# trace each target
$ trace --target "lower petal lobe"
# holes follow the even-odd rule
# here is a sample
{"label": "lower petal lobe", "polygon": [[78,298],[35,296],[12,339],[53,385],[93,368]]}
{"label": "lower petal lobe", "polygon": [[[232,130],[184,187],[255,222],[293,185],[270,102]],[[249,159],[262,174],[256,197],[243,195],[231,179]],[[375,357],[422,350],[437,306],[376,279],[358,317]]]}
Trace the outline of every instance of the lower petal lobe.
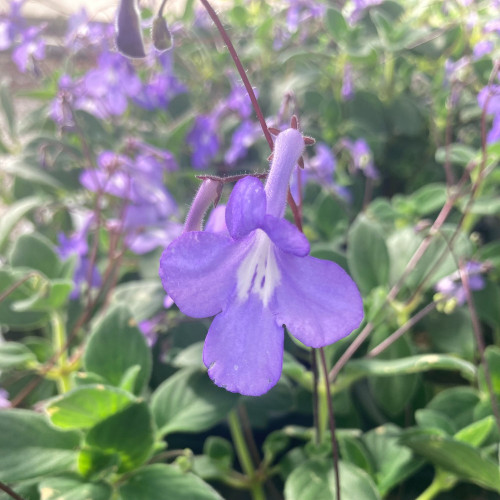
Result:
{"label": "lower petal lobe", "polygon": [[290,333],[304,344],[316,348],[325,346],[335,342],[346,336],[359,327],[364,315],[362,299],[355,283],[345,271],[335,263],[318,259],[313,257],[299,257],[276,250],[277,262],[282,275],[280,287],[276,289],[275,313],[279,324],[285,324]]}
{"label": "lower petal lobe", "polygon": [[215,318],[209,330],[204,347],[203,360],[208,369],[208,374],[215,384],[224,388],[229,391],[249,396],[259,396],[270,390],[279,380],[282,368],[284,332],[282,327],[277,325],[274,316],[269,308],[265,307],[257,294],[251,293],[246,300],[242,301],[235,295],[224,311]]}

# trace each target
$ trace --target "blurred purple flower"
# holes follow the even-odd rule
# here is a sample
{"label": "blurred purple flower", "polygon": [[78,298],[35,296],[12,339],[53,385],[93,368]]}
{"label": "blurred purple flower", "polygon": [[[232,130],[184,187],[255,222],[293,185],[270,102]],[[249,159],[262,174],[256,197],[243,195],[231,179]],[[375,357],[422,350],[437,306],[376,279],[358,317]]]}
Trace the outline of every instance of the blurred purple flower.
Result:
{"label": "blurred purple flower", "polygon": [[231,166],[246,155],[249,148],[257,141],[261,134],[261,129],[259,124],[246,120],[241,123],[241,124],[234,132],[231,140],[231,144],[224,157],[226,163]]}
{"label": "blurred purple flower", "polygon": [[[245,119],[249,118],[253,111],[252,103],[244,86],[237,83],[238,82],[233,81],[232,89],[230,93],[225,102],[226,106],[231,110],[237,112],[241,118]],[[258,93],[254,90],[254,91],[258,97]]]}
{"label": "blurred purple flower", "polygon": [[298,130],[288,129],[277,136],[271,170],[264,188],[259,180],[253,177],[245,177],[235,185],[226,208],[226,224],[231,237],[205,231],[187,231],[164,251],[160,263],[160,274],[164,288],[183,313],[198,318],[216,315],[209,330],[204,347],[203,360],[214,383],[230,391],[253,396],[261,395],[271,389],[280,378],[283,358],[284,326],[305,345],[313,347],[325,346],[342,338],[358,327],[363,317],[362,299],[356,286],[347,273],[335,263],[310,257],[308,239],[294,226],[283,218],[291,173],[303,151],[304,139]]}
{"label": "blurred purple flower", "polygon": [[217,132],[218,124],[215,118],[209,115],[199,115],[196,119],[193,127],[186,137],[186,141],[192,150],[192,166],[196,169],[204,169],[208,167],[219,151],[220,143]]}
{"label": "blurred purple flower", "polygon": [[101,51],[106,50],[112,50],[114,47],[113,37],[114,39],[114,27],[112,23],[108,23],[92,22],[89,18],[84,6],[81,9],[70,17],[68,21],[68,28],[65,37],[65,47],[71,49],[75,53],[81,50],[86,50],[88,55],[88,49],[92,49]]}
{"label": "blurred purple flower", "polygon": [[380,5],[384,0],[353,0],[353,4],[354,8],[350,15],[349,20],[350,24],[353,25],[357,23],[363,16],[365,12],[368,8],[373,6]]}
{"label": "blurred purple flower", "polygon": [[128,107],[128,98],[135,96],[141,89],[142,84],[128,60],[122,54],[105,51],[99,56],[98,67],[89,71],[83,79],[83,86],[79,90],[79,95],[75,103],[77,108],[87,111],[102,119],[107,118],[112,115],[117,116],[122,115]]}
{"label": "blurred purple flower", "polygon": [[72,129],[75,125],[73,113],[74,103],[74,85],[73,81],[69,75],[64,74],[60,77],[58,85],[58,92],[56,97],[49,105],[49,117],[61,128]]}
{"label": "blurred purple flower", "polygon": [[11,403],[9,400],[9,396],[8,392],[4,389],[0,387],[0,410],[2,409],[6,409],[11,407]]}
{"label": "blurred purple flower", "polygon": [[474,60],[477,60],[490,53],[493,51],[494,45],[492,41],[490,40],[480,40],[473,48],[473,56]]}
{"label": "blurred purple flower", "polygon": [[102,280],[99,272],[95,264],[90,271],[90,262],[88,258],[88,246],[87,239],[89,230],[94,221],[94,215],[85,215],[82,221],[80,221],[81,227],[68,238],[63,232],[58,235],[59,244],[57,248],[59,256],[63,259],[67,259],[71,257],[76,257],[76,264],[73,276],[73,281],[75,286],[70,295],[70,299],[77,299],[80,294],[81,285],[86,282],[90,275],[90,287],[100,287]]}
{"label": "blurred purple flower", "polygon": [[313,0],[288,0],[289,6],[286,21],[288,30],[291,34],[297,32],[300,23],[302,23],[311,18],[316,19],[321,18],[326,11],[326,7],[323,3]]}
{"label": "blurred purple flower", "polygon": [[163,314],[160,314],[150,319],[139,322],[138,327],[141,332],[144,336],[146,340],[149,347],[153,347],[156,342],[158,337],[158,327],[161,323],[163,319]]}
{"label": "blurred purple flower", "polygon": [[350,63],[346,63],[344,66],[343,81],[342,80],[341,96],[343,100],[349,100],[353,97],[354,93],[354,84],[353,80],[352,67]]}
{"label": "blurred purple flower", "polygon": [[500,85],[490,85],[483,88],[478,95],[478,104],[481,109],[485,109],[486,114],[494,115],[492,127],[489,132],[487,138],[487,142],[491,144],[500,140]]}
{"label": "blurred purple flower", "polygon": [[17,37],[24,32],[27,27],[24,19],[21,13],[21,9],[26,0],[11,0],[9,4],[10,9],[9,13],[1,16],[0,21],[0,50],[6,50],[12,47]]}
{"label": "blurred purple flower", "polygon": [[[462,283],[459,270],[439,280],[435,287],[436,292],[441,295],[437,298],[439,299],[454,300],[459,307],[466,302],[466,293]],[[482,270],[482,263],[474,261],[468,261],[465,266],[465,271],[468,277],[469,286],[472,291],[482,290],[485,285],[485,280],[481,274]]]}
{"label": "blurred purple flower", "polygon": [[354,141],[345,138],[341,140],[341,144],[351,154],[353,170],[362,172],[367,178],[375,179],[379,179],[379,173],[373,161],[373,155],[367,142],[363,139],[358,139]]}
{"label": "blurred purple flower", "polygon": [[21,40],[19,44],[13,49],[12,58],[21,73],[25,73],[28,69],[33,68],[36,73],[37,69],[36,62],[45,58],[45,41],[39,36],[45,27],[46,26],[31,27],[22,33]]}

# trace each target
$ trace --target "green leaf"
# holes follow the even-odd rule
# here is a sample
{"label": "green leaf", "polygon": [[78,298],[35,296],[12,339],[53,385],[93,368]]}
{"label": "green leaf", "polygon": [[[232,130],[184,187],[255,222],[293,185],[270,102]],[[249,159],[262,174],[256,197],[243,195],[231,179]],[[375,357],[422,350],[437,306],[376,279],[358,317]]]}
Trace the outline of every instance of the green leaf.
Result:
{"label": "green leaf", "polygon": [[95,483],[87,482],[76,476],[69,476],[65,477],[61,477],[47,478],[40,483],[39,488],[42,500],[69,500],[110,500],[113,492],[112,488],[109,484],[102,482]]}
{"label": "green leaf", "polygon": [[36,270],[44,274],[47,278],[52,279],[58,278],[59,273],[61,266],[61,262],[56,252],[53,244],[44,236],[38,233],[22,234],[16,241],[10,255],[10,264],[14,267],[24,267]]}
{"label": "green leaf", "polygon": [[53,400],[46,406],[46,410],[52,423],[57,426],[66,429],[83,429],[91,427],[101,421],[122,410],[132,402],[134,398],[131,394],[125,391],[111,386],[97,385],[87,385],[75,389]]}
{"label": "green leaf", "polygon": [[32,411],[12,409],[7,411],[0,411],[0,448],[2,452],[0,456],[0,480],[8,483],[44,476],[50,474],[55,474],[73,469],[76,464],[77,452],[75,448],[79,445],[80,439],[79,433],[71,431],[62,431],[51,426],[45,416]]}
{"label": "green leaf", "polygon": [[456,428],[454,422],[448,417],[444,414],[438,411],[430,409],[420,409],[415,412],[415,419],[419,427],[430,429],[434,429],[443,431],[446,435],[452,435],[456,432]]}
{"label": "green leaf", "polygon": [[454,435],[454,439],[471,445],[477,447],[481,445],[486,439],[490,433],[495,427],[495,418],[491,415],[490,415],[463,428]]}
{"label": "green leaf", "polygon": [[[384,409],[384,411],[390,415],[395,416],[401,413],[413,396],[418,380],[416,375],[403,375],[400,373],[391,377],[377,377],[368,379],[373,394],[378,406]],[[388,360],[397,361],[401,359],[406,359],[413,352],[407,338],[401,337],[378,356],[377,360]]]}
{"label": "green leaf", "polygon": [[36,185],[46,186],[55,189],[62,189],[63,185],[53,176],[48,173],[44,170],[40,168],[39,161],[36,157],[35,159],[28,157],[21,157],[0,163],[0,171],[3,171],[11,175],[18,177]]}
{"label": "green leaf", "polygon": [[348,246],[347,255],[349,268],[356,282],[362,291],[367,293],[372,289],[380,285],[386,285],[389,277],[389,255],[384,238],[384,233],[382,227],[375,221],[370,219],[364,214],[360,214],[349,230],[348,237]]}
{"label": "green leaf", "polygon": [[466,145],[458,143],[449,144],[448,148],[444,147],[438,148],[436,152],[435,158],[438,163],[442,163],[444,164],[447,160],[452,163],[463,166],[467,166],[477,155],[477,151],[474,149]]}
{"label": "green leaf", "polygon": [[459,371],[463,377],[469,380],[474,381],[476,377],[476,368],[473,364],[456,357],[444,355],[432,354],[426,354],[391,360],[369,359],[356,359],[349,362],[345,367],[333,387],[334,391],[339,391],[349,386],[356,381],[364,377],[373,376],[389,376],[424,372],[432,370],[444,370]]}
{"label": "green leaf", "polygon": [[100,422],[90,429],[85,440],[87,445],[100,450],[110,455],[115,454],[119,456],[120,460],[119,472],[129,471],[143,464],[153,454],[154,440],[154,428],[150,411],[145,402],[131,404],[123,410]]}
{"label": "green leaf", "polygon": [[326,14],[325,23],[326,27],[332,36],[335,41],[340,42],[345,39],[349,32],[349,28],[346,21],[343,16],[341,12],[335,8],[329,8]]}
{"label": "green leaf", "polygon": [[178,500],[222,500],[222,497],[210,486],[194,475],[189,473],[184,473],[174,466],[162,464],[156,464],[142,468],[129,477],[126,483],[120,486],[119,493],[121,500],[136,500],[140,499],[157,500],[173,499]]}
{"label": "green leaf", "polygon": [[195,369],[183,369],[164,381],[153,394],[151,404],[152,409],[156,424],[162,435],[174,432],[199,432],[209,429],[225,417],[238,401],[239,396],[224,390],[214,385],[205,372]]}
{"label": "green leaf", "polygon": [[405,135],[411,137],[417,136],[422,131],[424,124],[420,110],[414,100],[408,96],[401,95],[397,97],[392,101],[389,112],[392,121],[393,131],[395,135]]}
{"label": "green leaf", "polygon": [[[307,461],[294,469],[285,482],[285,500],[336,500],[335,479],[331,457],[323,459],[314,458]],[[341,499],[346,500],[379,500],[380,497],[371,479],[366,472],[350,464],[340,461],[339,468],[341,491]]]}
{"label": "green leaf", "polygon": [[[449,241],[455,233],[456,226],[449,224],[444,224],[441,229],[440,233],[435,236],[423,256],[416,265],[405,281],[407,287],[411,289],[418,286],[431,269],[434,270],[430,278],[426,280],[426,288],[430,288],[442,278],[456,271],[457,267],[456,262],[461,258],[469,258],[471,251],[471,244],[466,234],[460,231],[453,241],[453,255],[450,251]],[[388,238],[387,243],[389,251],[391,268],[390,273],[390,284],[395,283],[402,275],[407,265],[426,236],[424,232],[416,233],[413,227],[407,227],[397,231]]]}
{"label": "green leaf", "polygon": [[138,328],[127,307],[119,305],[111,308],[103,318],[97,322],[92,330],[83,361],[85,369],[103,377],[112,385],[119,387],[125,375],[130,368],[136,365],[140,366],[141,370],[136,379],[134,390],[134,394],[140,394],[148,382],[152,367],[152,359],[151,352],[144,337]]}
{"label": "green leaf", "polygon": [[445,184],[436,183],[432,183],[424,186],[413,193],[410,198],[414,205],[418,214],[422,216],[428,215],[441,209],[447,199],[447,192]]}
{"label": "green leaf", "polygon": [[373,464],[369,453],[361,440],[356,436],[352,436],[342,433],[337,436],[342,458],[347,462],[352,464],[367,472],[371,476],[373,476],[374,464]]}
{"label": "green leaf", "polygon": [[[485,353],[486,360],[488,364],[491,380],[493,391],[498,395],[500,395],[500,347],[491,345],[486,348]],[[482,364],[479,371],[479,382],[481,391],[485,394],[489,394],[489,388],[485,378],[484,367]]]}
{"label": "green leaf", "polygon": [[44,284],[37,293],[24,300],[18,301],[12,304],[12,310],[19,312],[33,311],[34,312],[49,312],[57,310],[64,306],[68,300],[71,290],[75,287],[72,280],[54,279]]}
{"label": "green leaf", "polygon": [[440,412],[445,415],[454,422],[456,429],[460,429],[468,425],[473,422],[473,415],[474,409],[480,400],[479,395],[477,390],[470,387],[453,387],[440,392],[428,403],[427,408]]}
{"label": "green leaf", "polygon": [[391,424],[387,424],[371,431],[363,435],[362,439],[371,456],[375,469],[374,477],[381,496],[384,496],[392,489],[414,473],[423,465],[423,461],[419,459],[415,459],[411,450],[399,443],[399,438],[402,431],[396,426]]}
{"label": "green leaf", "polygon": [[112,301],[122,305],[126,305],[137,322],[149,319],[155,315],[159,311],[163,309],[163,305],[165,293],[158,279],[153,281],[131,281],[117,286],[112,297]]}
{"label": "green leaf", "polygon": [[329,239],[335,236],[336,233],[340,233],[344,234],[347,227],[348,219],[344,206],[340,200],[328,193],[321,201],[316,211],[316,215],[315,220],[317,228]]}
{"label": "green leaf", "polygon": [[39,197],[26,197],[10,205],[2,214],[0,221],[0,252],[2,252],[7,244],[12,231],[18,222],[30,211],[35,208],[42,206],[43,199]]}
{"label": "green leaf", "polygon": [[8,127],[10,136],[13,140],[17,135],[16,119],[16,115],[15,110],[13,104],[14,100],[12,94],[12,89],[7,81],[2,81],[0,88],[0,101],[2,108]]}
{"label": "green leaf", "polygon": [[14,368],[21,368],[25,367],[31,363],[36,362],[36,358],[33,352],[23,344],[17,342],[9,341],[0,343],[0,370],[6,370]]}
{"label": "green leaf", "polygon": [[422,431],[410,431],[401,437],[401,442],[412,449],[435,465],[452,473],[462,480],[471,482],[488,489],[500,491],[500,469],[496,463],[482,456],[477,449],[465,443],[440,435]]}

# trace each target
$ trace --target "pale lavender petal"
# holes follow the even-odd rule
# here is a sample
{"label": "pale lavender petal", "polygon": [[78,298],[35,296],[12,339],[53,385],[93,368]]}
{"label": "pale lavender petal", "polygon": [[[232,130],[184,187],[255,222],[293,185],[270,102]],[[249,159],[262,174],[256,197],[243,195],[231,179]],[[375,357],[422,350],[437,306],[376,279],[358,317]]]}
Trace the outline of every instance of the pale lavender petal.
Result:
{"label": "pale lavender petal", "polygon": [[278,218],[271,215],[266,215],[262,229],[267,233],[269,237],[279,248],[285,252],[302,257],[306,256],[310,250],[310,246],[306,236],[287,220]]}
{"label": "pale lavender petal", "polygon": [[226,210],[226,224],[230,234],[235,239],[240,239],[259,227],[264,221],[266,210],[266,197],[263,185],[256,177],[245,177],[237,182],[229,198]]}
{"label": "pale lavender petal", "polygon": [[236,285],[236,274],[238,266],[253,242],[253,238],[236,243],[229,238],[218,234],[197,231],[185,233],[169,245],[161,257],[159,273],[165,290],[172,298],[182,312],[189,316],[200,318],[212,316],[220,312],[226,303]]}
{"label": "pale lavender petal", "polygon": [[281,284],[276,290],[276,312],[278,323],[285,324],[290,333],[304,344],[311,347],[323,347],[339,340],[358,328],[363,318],[363,306],[361,296],[354,282],[342,268],[333,262],[321,260],[313,257],[298,257],[276,250],[277,263],[281,272]]}
{"label": "pale lavender petal", "polygon": [[204,347],[203,360],[208,369],[208,374],[215,384],[224,388],[229,391],[251,396],[259,396],[271,389],[278,381],[281,375],[283,355],[283,328],[277,325],[273,314],[269,308],[264,307],[258,295],[251,293],[246,301],[241,301],[235,297],[227,309],[215,318],[208,332]]}
{"label": "pale lavender petal", "polygon": [[226,205],[219,205],[211,211],[207,221],[204,228],[205,231],[215,233],[219,233],[229,237],[229,233],[227,229],[225,218]]}

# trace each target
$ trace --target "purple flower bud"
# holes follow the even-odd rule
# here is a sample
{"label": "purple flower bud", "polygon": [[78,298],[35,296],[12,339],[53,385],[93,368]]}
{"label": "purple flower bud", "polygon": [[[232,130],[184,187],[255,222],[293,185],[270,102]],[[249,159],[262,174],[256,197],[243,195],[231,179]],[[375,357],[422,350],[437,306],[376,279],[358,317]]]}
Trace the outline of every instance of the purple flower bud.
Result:
{"label": "purple flower bud", "polygon": [[152,34],[153,44],[156,50],[163,52],[169,50],[173,47],[173,37],[168,27],[165,19],[161,16],[157,16],[154,20],[152,26]]}
{"label": "purple flower bud", "polygon": [[116,22],[116,41],[117,49],[124,55],[133,58],[142,58],[146,56],[144,47],[140,17],[140,13],[135,0],[121,0],[118,10]]}
{"label": "purple flower bud", "polygon": [[492,41],[490,40],[482,40],[476,44],[473,49],[473,56],[474,60],[477,60],[490,53],[493,51],[494,45]]}

